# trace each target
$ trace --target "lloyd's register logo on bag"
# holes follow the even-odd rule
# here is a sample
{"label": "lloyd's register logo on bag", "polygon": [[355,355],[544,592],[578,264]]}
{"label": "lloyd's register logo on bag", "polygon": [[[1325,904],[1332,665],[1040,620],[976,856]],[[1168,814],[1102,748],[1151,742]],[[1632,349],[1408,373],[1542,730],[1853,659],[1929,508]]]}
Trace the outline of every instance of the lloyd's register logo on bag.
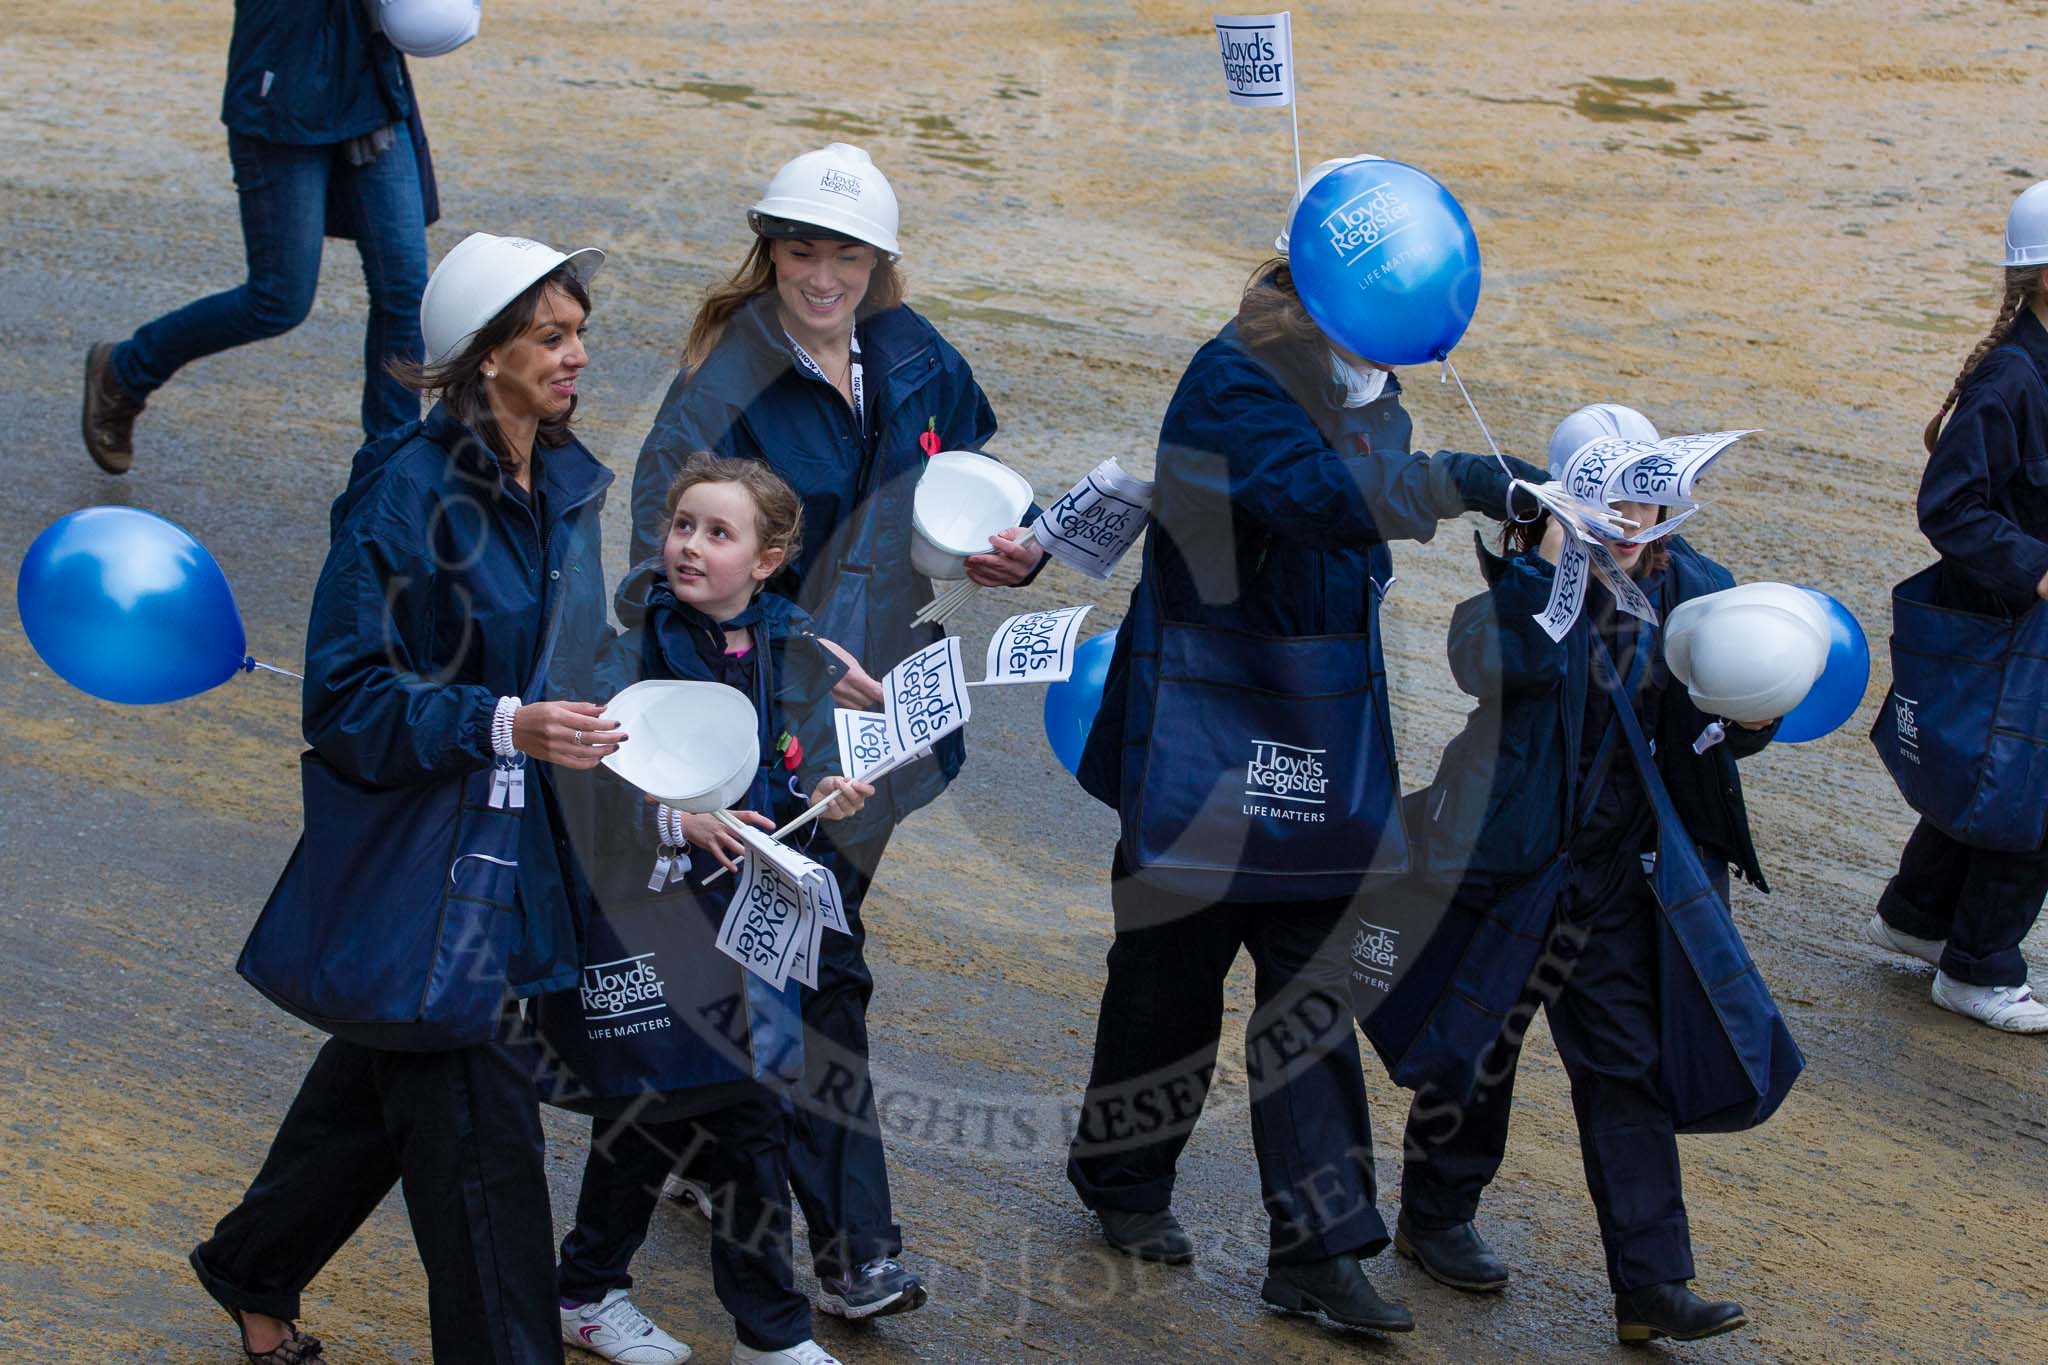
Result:
{"label": "lloyd's register logo on bag", "polygon": [[1256,740],[1246,767],[1246,797],[1253,799],[1243,806],[1243,814],[1306,823],[1325,822],[1330,780],[1327,771],[1327,750],[1306,748],[1274,741]]}
{"label": "lloyd's register logo on bag", "polygon": [[1917,764],[1920,760],[1917,748],[1918,731],[1916,710],[1918,702],[1895,693],[1892,698],[1896,737],[1901,747],[1901,757]]}
{"label": "lloyd's register logo on bag", "polygon": [[1398,959],[1400,932],[1361,920],[1351,947],[1354,981],[1369,985],[1380,991],[1387,991]]}
{"label": "lloyd's register logo on bag", "polygon": [[653,953],[583,967],[580,988],[584,1019],[591,1040],[620,1038],[672,1027],[673,1021],[668,1013],[664,984],[655,966]]}

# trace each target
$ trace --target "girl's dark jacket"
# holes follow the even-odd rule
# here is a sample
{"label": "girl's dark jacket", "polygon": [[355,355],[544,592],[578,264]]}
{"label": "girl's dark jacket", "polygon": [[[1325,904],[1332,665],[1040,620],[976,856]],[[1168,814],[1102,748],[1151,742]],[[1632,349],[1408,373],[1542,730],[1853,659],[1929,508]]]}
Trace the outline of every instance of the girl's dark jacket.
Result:
{"label": "girl's dark jacket", "polygon": [[[1565,824],[1579,759],[1591,674],[1592,611],[1587,609],[1562,641],[1552,641],[1534,618],[1548,602],[1555,569],[1535,550],[1503,559],[1479,545],[1477,550],[1489,590],[1457,606],[1446,647],[1454,679],[1479,704],[1447,748],[1432,785],[1417,803],[1424,823],[1409,832],[1425,847],[1429,877],[1502,886],[1532,875],[1562,850],[1572,833]],[[1775,731],[1726,726],[1726,739],[1699,755],[1692,746],[1710,722],[1666,669],[1660,649],[1653,644],[1650,685],[1664,689],[1651,742],[1675,808],[1710,867],[1729,864],[1759,889],[1767,889],[1750,834],[1735,760],[1762,749]],[[1661,617],[1682,601],[1735,586],[1732,574],[1676,536],[1665,539],[1671,561],[1655,603]],[[1625,747],[1612,761],[1629,762]]]}
{"label": "girl's dark jacket", "polygon": [[[499,698],[590,700],[593,658],[608,635],[598,521],[612,474],[577,441],[534,451],[533,469],[540,513],[505,489],[494,454],[475,434],[437,403],[427,416],[365,445],[355,457],[348,486],[332,506],[330,551],[315,589],[307,639],[303,710],[305,738],[331,766],[362,784],[387,788],[439,781],[488,767],[495,761],[490,728]],[[522,995],[568,986],[577,980],[582,939],[565,881],[570,862],[561,804],[587,775],[528,760],[517,891],[524,938],[512,961],[510,984]],[[551,611],[562,621],[549,672],[538,695],[527,689]],[[438,899],[443,868],[424,868]]]}

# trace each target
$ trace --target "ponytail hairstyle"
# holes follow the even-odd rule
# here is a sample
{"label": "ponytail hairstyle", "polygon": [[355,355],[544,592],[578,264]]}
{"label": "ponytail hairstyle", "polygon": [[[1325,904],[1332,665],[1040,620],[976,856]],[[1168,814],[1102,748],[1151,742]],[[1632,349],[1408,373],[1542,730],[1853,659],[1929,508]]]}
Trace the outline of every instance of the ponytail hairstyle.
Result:
{"label": "ponytail hairstyle", "polygon": [[1923,431],[1923,444],[1929,454],[1933,453],[1945,418],[1952,411],[1967,381],[1984,356],[2005,341],[2020,314],[2040,293],[2044,267],[2039,265],[2005,267],[2003,274],[2004,291],[1996,318],[1991,328],[1965,360],[1939,410]]}
{"label": "ponytail hairstyle", "polygon": [[[726,280],[707,289],[692,323],[681,354],[680,367],[685,376],[695,372],[709,357],[722,340],[733,318],[753,299],[776,289],[776,276],[771,254],[771,238],[758,236],[737,270]],[[875,248],[877,259],[867,291],[855,312],[858,321],[901,305],[905,295],[902,272],[887,254]],[[835,236],[820,230],[819,240]]]}

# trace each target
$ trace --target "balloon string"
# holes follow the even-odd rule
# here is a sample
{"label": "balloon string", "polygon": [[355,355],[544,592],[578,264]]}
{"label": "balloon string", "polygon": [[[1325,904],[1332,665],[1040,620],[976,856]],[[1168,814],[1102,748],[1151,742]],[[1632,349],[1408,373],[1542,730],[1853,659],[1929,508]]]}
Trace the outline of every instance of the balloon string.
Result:
{"label": "balloon string", "polygon": [[1455,381],[1462,397],[1503,471],[1514,477],[1514,472],[1507,464],[1503,455],[1491,434],[1450,359],[1447,353],[1441,358],[1442,368],[1440,383],[1444,382],[1444,375]]}
{"label": "balloon string", "polygon": [[273,666],[256,660],[250,656],[245,656],[242,666],[242,671],[247,672],[262,670],[277,674],[304,682],[303,675],[289,670]]}

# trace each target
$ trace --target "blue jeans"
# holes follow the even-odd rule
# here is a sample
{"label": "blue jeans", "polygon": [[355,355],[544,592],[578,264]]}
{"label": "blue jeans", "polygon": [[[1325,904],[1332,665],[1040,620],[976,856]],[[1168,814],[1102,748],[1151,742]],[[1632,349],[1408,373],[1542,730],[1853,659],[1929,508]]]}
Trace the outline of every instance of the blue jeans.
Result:
{"label": "blue jeans", "polygon": [[419,361],[423,353],[418,307],[427,276],[424,213],[414,148],[402,125],[391,147],[368,166],[350,166],[340,145],[286,146],[230,132],[229,147],[240,203],[249,278],[235,288],[203,298],[145,325],[113,351],[112,370],[116,382],[134,399],[144,399],[192,360],[289,331],[307,316],[317,287],[330,188],[355,199],[365,229],[357,241],[370,302],[364,349],[365,379],[361,416],[366,435],[373,437],[419,417],[419,398],[383,370],[387,358]]}

